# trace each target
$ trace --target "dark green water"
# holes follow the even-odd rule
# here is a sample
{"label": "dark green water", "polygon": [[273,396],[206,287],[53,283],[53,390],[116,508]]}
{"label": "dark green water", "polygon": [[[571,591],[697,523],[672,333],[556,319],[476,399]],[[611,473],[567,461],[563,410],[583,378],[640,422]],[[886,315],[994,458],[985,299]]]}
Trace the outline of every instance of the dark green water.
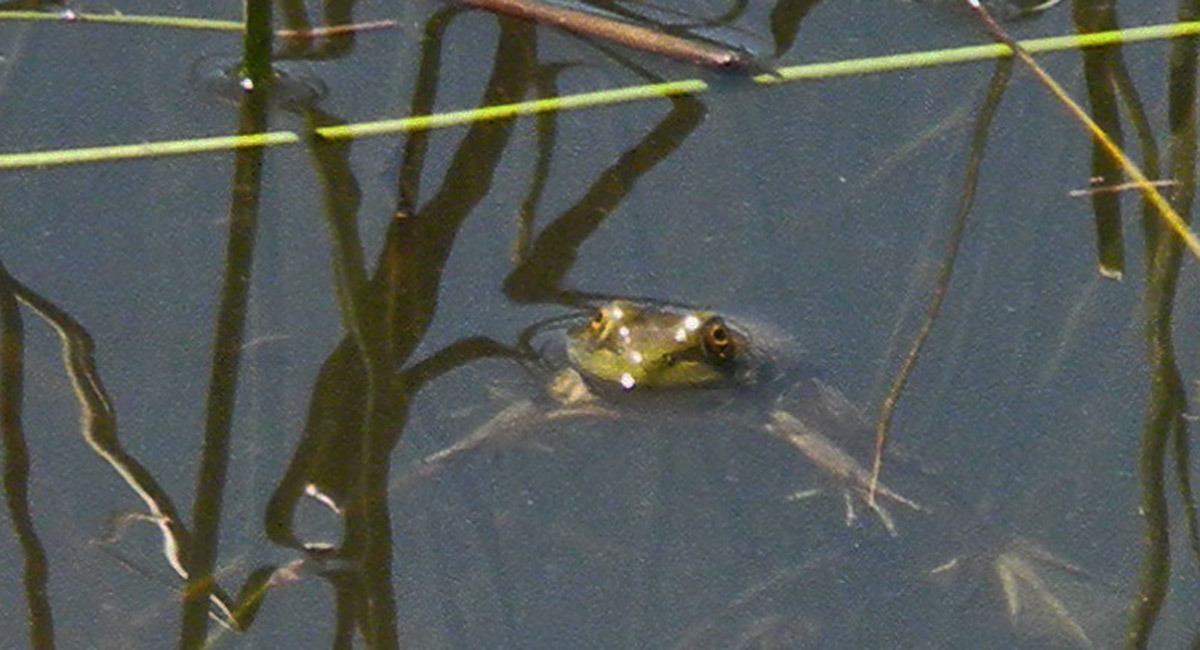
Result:
{"label": "dark green water", "polygon": [[[258,567],[283,567],[248,632],[214,634],[214,647],[325,647],[357,637],[361,647],[967,647],[1056,646],[1006,629],[995,583],[979,576],[944,592],[928,587],[912,551],[947,545],[962,527],[901,518],[894,541],[872,520],[847,529],[839,497],[788,501],[822,479],[788,448],[744,428],[687,421],[634,428],[560,425],[543,448],[524,444],[472,455],[415,489],[389,489],[416,465],[537,390],[513,361],[498,356],[531,323],[563,312],[578,295],[637,295],[684,301],[773,323],[793,336],[822,377],[874,414],[922,318],[964,184],[974,125],[995,66],[985,63],[764,88],[634,53],[634,63],[664,80],[702,76],[714,86],[708,94],[434,132],[426,138],[378,137],[340,147],[310,142],[265,151],[243,334],[216,368],[238,367],[234,408],[209,406],[221,301],[236,156],[226,153],[0,173],[0,263],[89,332],[122,447],[154,480],[190,531],[207,423],[231,416],[215,579],[234,595]],[[1148,283],[1138,200],[1124,195],[1126,273],[1121,283],[1098,277],[1092,203],[1067,195],[1091,177],[1091,141],[1026,70],[1017,69],[990,128],[973,211],[944,310],[897,412],[893,434],[987,520],[1021,532],[1091,573],[1097,647],[1121,646],[1145,553],[1138,466],[1153,376],[1143,318]],[[165,561],[158,527],[134,522],[109,539],[114,519],[147,506],[80,435],[78,397],[61,368],[59,338],[25,307],[21,432],[31,464],[23,479],[5,447],[7,508],[0,510],[0,647],[24,648],[51,631],[60,648],[179,646],[184,582]],[[5,153],[235,134],[239,111],[194,76],[209,58],[239,55],[237,36],[151,28],[0,23],[0,149]],[[326,90],[315,111],[273,109],[269,127],[303,134],[314,125],[403,117],[421,100],[441,111],[536,97],[538,78],[565,94],[646,82],[636,71],[576,39],[426,2],[356,4],[354,20],[397,19],[399,27],[293,54],[296,74],[318,77]],[[783,49],[782,65],[988,42],[968,14],[925,5],[857,0],[808,6],[748,5],[737,22],[752,50]],[[1194,641],[1198,590],[1170,456],[1163,485],[1170,508],[1170,591],[1150,645],[1175,648]],[[1122,60],[1166,162],[1169,144],[1166,41],[1126,47]],[[1174,292],[1175,358],[1189,396],[1197,370],[1197,276],[1187,259]],[[1009,26],[1019,39],[1075,32],[1070,6]],[[1078,52],[1039,58],[1076,99],[1088,96]],[[226,5],[127,3],[119,11],[236,18]],[[1146,0],[1119,4],[1124,26],[1170,22],[1176,9]],[[542,175],[523,264],[514,264],[521,214]],[[347,508],[341,518],[301,494],[313,482]],[[709,3],[686,11],[712,17],[731,8]],[[786,30],[785,11],[805,15],[798,32]],[[333,553],[306,553],[303,543],[332,542]],[[43,590],[26,563],[46,569]],[[422,65],[438,73],[420,90]],[[40,602],[54,615],[30,622]],[[1125,111],[1124,138],[1136,141]]]}

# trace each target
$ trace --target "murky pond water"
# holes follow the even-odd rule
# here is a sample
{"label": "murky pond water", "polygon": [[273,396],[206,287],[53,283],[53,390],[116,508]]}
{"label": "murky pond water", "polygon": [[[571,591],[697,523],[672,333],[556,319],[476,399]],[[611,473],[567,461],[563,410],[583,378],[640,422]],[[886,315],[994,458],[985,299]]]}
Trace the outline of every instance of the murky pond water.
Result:
{"label": "murky pond water", "polygon": [[[1156,584],[1171,587],[1151,638],[1154,648],[1191,644],[1199,596],[1173,457],[1180,447],[1155,435],[1154,420],[1183,421],[1197,371],[1197,274],[1186,256],[1174,286],[1167,270],[1149,272],[1138,198],[1130,192],[1094,202],[1124,213],[1124,280],[1099,275],[1093,198],[1070,195],[1094,177],[1091,140],[1029,72],[1016,67],[985,134],[977,126],[998,65],[988,62],[767,86],[636,53],[612,54],[574,37],[436,3],[356,3],[353,21],[397,20],[395,28],[279,47],[313,95],[268,110],[268,129],[300,134],[296,144],[262,150],[261,161],[228,152],[0,172],[0,260],[9,275],[1,287],[5,508],[0,510],[0,646],[171,647],[208,636],[216,647],[486,647],[1066,647],[1116,647],[1139,619],[1129,609]],[[896,534],[790,439],[765,431],[773,406],[657,417],[569,417],[525,423],[430,470],[428,459],[527,403],[545,404],[546,375],[530,371],[526,328],[618,295],[693,304],[781,330],[793,341],[804,375],[837,389],[871,421],[921,324],[975,159],[981,160],[969,219],[945,305],[896,412],[884,482],[928,508],[891,507]],[[100,25],[0,22],[0,140],[6,153],[229,135],[239,130],[239,107],[215,96],[194,71],[240,54],[237,34]],[[664,7],[698,17],[736,16],[723,33],[781,66],[989,42],[969,13],[935,4],[858,1]],[[1127,45],[1106,67],[1073,51],[1038,58],[1078,100],[1117,98],[1124,143],[1153,176],[1181,181],[1187,137],[1172,139],[1168,62],[1175,40]],[[343,143],[307,136],[320,127],[697,77],[709,83],[708,93]],[[215,617],[242,621],[243,631],[185,623],[189,590],[179,572],[215,530]],[[1090,16],[1064,5],[1007,25],[1018,39],[1073,33]],[[1148,550],[1156,486],[1164,493],[1171,559],[1155,577]],[[1142,0],[1120,4],[1122,27],[1171,22],[1176,8]],[[120,12],[229,17],[226,5],[133,3]],[[872,434],[862,424],[825,433],[867,468]],[[1172,393],[1165,346],[1150,335],[1167,324],[1183,393]],[[1013,584],[1036,598],[1012,621]],[[230,214],[258,189],[257,211]]]}

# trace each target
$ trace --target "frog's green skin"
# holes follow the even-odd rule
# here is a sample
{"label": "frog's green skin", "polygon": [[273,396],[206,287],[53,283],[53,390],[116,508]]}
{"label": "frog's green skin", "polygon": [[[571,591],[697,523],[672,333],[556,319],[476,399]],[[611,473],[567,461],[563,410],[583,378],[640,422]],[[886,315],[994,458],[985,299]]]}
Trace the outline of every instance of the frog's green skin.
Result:
{"label": "frog's green skin", "polygon": [[615,383],[628,391],[638,387],[654,389],[711,387],[736,381],[744,353],[749,350],[749,341],[746,335],[714,313],[700,310],[674,310],[655,308],[624,300],[617,300],[598,308],[588,322],[569,329],[567,333],[567,351],[571,366],[591,380]]}
{"label": "frog's green skin", "polygon": [[[715,397],[748,388],[762,388],[785,382],[786,374],[780,370],[778,336],[709,311],[668,304],[612,300],[570,326],[540,332],[555,339],[559,348],[556,359],[552,350],[544,350],[543,360],[553,371],[547,390],[554,399],[551,405],[533,400],[516,400],[465,439],[426,458],[422,469],[406,478],[424,478],[455,457],[489,445],[527,439],[546,423],[571,418],[619,419],[644,416],[648,400],[676,404],[684,394],[725,407],[731,402]],[[849,442],[844,433],[870,431],[859,411],[834,389],[811,377],[796,381],[803,398],[786,406],[781,398],[759,403],[758,420],[749,419],[748,429],[767,433],[786,442],[817,467],[842,494],[848,524],[854,520],[856,505],[866,506],[893,537],[898,525],[888,507],[899,506],[916,512],[928,509],[879,482],[870,495],[871,471],[842,447]],[[1087,636],[1052,593],[1022,577],[1031,570],[1025,556],[1009,550],[995,559],[995,568],[1011,613],[1020,609],[1027,598],[1046,606],[1058,620],[1061,634],[1083,648],[1091,645]],[[632,399],[644,408],[640,411],[627,406]],[[739,413],[736,421],[746,425],[747,417]]]}
{"label": "frog's green skin", "polygon": [[[548,347],[561,349],[557,355],[551,349],[544,355],[557,374],[549,383],[549,393],[565,406],[588,400],[601,401],[627,414],[639,409],[677,414],[689,409],[697,413],[717,409],[744,414],[748,405],[760,415],[766,410],[762,401],[775,398],[769,391],[779,386],[789,354],[787,337],[764,325],[752,325],[710,311],[671,304],[614,300],[599,306],[570,326],[547,334],[558,339]],[[669,403],[674,409],[663,409]]]}

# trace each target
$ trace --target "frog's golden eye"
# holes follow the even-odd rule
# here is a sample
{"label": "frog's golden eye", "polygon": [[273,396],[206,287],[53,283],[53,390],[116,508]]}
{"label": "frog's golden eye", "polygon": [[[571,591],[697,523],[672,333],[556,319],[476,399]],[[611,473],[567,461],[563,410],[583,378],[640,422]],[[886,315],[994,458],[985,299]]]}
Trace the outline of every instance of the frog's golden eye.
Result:
{"label": "frog's golden eye", "polygon": [[728,329],[723,322],[718,318],[714,318],[708,324],[704,331],[704,345],[709,352],[721,359],[725,359],[731,356],[735,352],[733,343],[733,339]]}
{"label": "frog's golden eye", "polygon": [[589,325],[590,330],[594,333],[599,333],[604,327],[606,316],[604,309],[597,309],[590,320]]}

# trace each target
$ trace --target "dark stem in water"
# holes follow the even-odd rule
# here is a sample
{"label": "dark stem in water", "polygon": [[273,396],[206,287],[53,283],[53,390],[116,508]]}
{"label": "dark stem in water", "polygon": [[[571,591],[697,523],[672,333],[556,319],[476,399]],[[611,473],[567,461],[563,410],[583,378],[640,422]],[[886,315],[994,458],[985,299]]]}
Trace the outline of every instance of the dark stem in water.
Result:
{"label": "dark stem in water", "polygon": [[[215,335],[207,401],[204,444],[192,512],[194,528],[193,547],[185,562],[189,583],[183,609],[180,648],[200,648],[205,645],[213,573],[218,553],[219,528],[228,463],[231,434],[254,252],[260,198],[263,149],[257,147],[238,150],[236,155],[230,208],[225,270]],[[246,0],[247,23],[244,62],[247,78],[254,84],[253,91],[244,95],[240,114],[239,135],[261,133],[267,131],[267,110],[271,88],[271,0]]]}
{"label": "dark stem in water", "polygon": [[964,183],[958,209],[952,221],[946,251],[927,310],[927,317],[914,339],[912,344],[881,407],[876,429],[875,454],[869,488],[868,503],[874,508],[882,465],[882,458],[888,439],[895,408],[916,365],[922,349],[938,318],[948,290],[977,188],[980,167],[991,124],[1011,76],[1012,66],[1011,59],[1001,59],[997,63],[988,94],[977,116]]}
{"label": "dark stem in water", "polygon": [[268,81],[272,74],[271,56],[272,52],[272,0],[245,0],[245,27],[243,43],[243,77],[247,79],[256,87]]}
{"label": "dark stem in water", "polygon": [[29,494],[30,461],[22,421],[24,362],[24,331],[13,283],[0,263],[0,442],[2,446],[4,496],[12,525],[24,558],[24,574],[23,579],[28,607],[29,647],[35,650],[49,650],[55,647],[53,617],[48,593],[49,569],[45,549],[36,532]]}

